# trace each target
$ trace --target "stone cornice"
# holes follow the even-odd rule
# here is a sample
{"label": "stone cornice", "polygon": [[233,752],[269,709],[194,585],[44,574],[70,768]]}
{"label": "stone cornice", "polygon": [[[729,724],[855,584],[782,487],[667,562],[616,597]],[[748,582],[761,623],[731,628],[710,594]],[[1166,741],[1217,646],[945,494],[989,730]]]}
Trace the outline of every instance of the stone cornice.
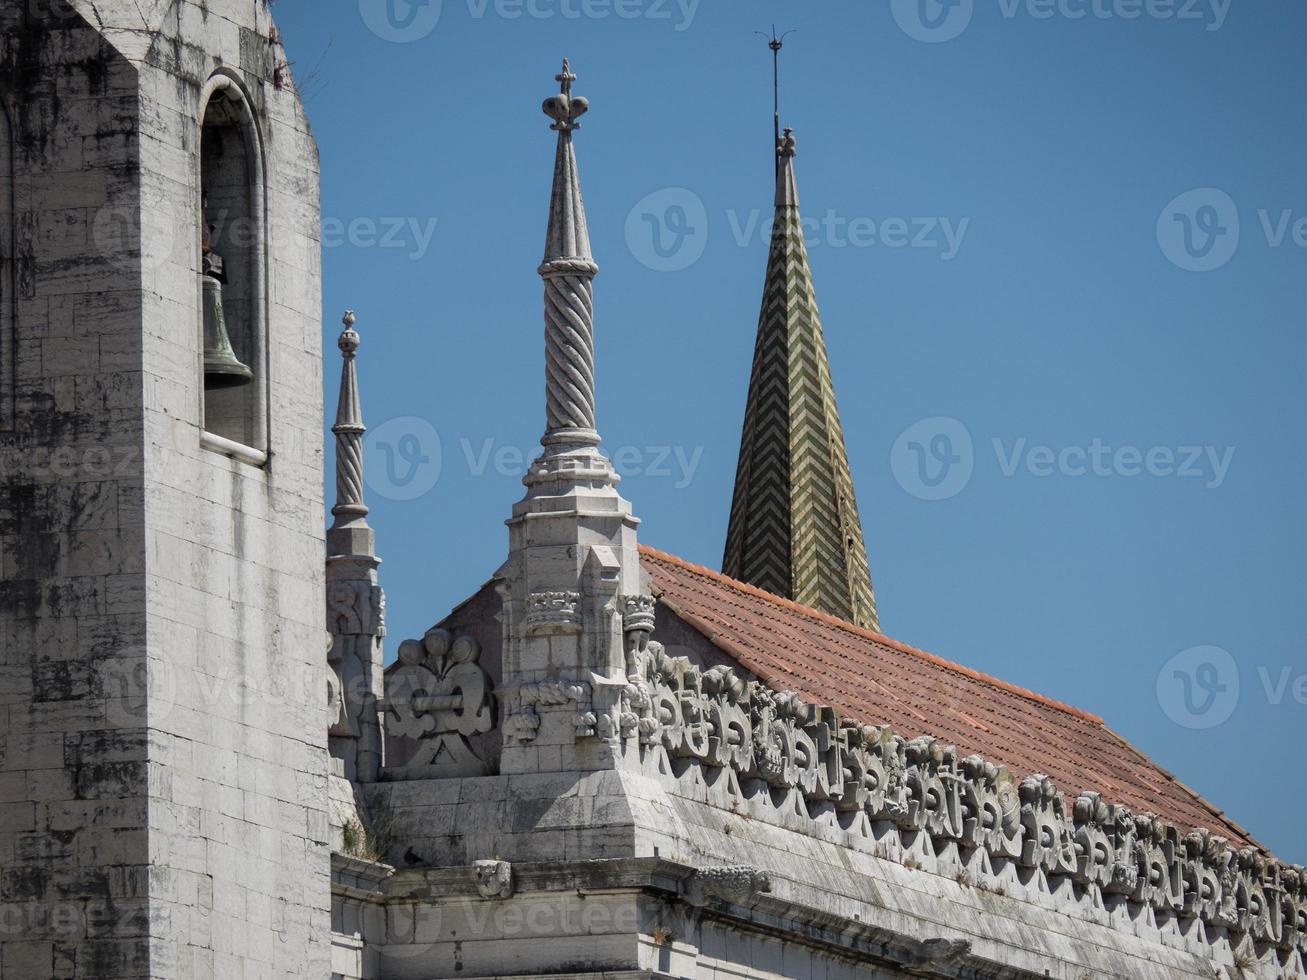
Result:
{"label": "stone cornice", "polygon": [[[922,939],[808,905],[802,900],[771,895],[765,874],[743,866],[699,868],[659,858],[623,858],[607,860],[512,864],[513,893],[572,893],[584,896],[650,892],[692,906],[698,916],[729,921],[734,929],[819,949],[842,956],[854,955],[917,976],[991,978],[995,980],[1023,980],[1045,975],[1001,965],[976,954],[963,934]],[[451,868],[400,870],[383,883],[386,902],[415,903],[485,898],[479,887],[476,866]]]}

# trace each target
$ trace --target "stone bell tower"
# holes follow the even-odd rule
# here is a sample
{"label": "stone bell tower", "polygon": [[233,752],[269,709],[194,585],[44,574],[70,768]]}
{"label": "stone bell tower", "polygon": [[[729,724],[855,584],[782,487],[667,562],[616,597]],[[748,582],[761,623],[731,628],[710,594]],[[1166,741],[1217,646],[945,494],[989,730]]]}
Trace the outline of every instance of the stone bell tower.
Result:
{"label": "stone bell tower", "polygon": [[6,978],[326,977],[330,943],[323,547],[320,268],[317,153],[265,0],[30,0],[0,4],[0,705],[0,970]]}

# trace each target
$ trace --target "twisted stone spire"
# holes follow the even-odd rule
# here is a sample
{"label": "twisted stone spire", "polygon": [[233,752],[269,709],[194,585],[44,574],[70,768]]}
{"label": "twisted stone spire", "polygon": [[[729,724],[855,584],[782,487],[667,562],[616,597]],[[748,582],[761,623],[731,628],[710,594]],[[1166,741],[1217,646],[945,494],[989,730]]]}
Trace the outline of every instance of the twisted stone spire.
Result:
{"label": "twisted stone spire", "polygon": [[795,138],[788,128],[777,143],[775,215],[723,566],[723,573],[865,627],[880,629],[866,550],[805,245],[794,170]]}
{"label": "twisted stone spire", "polygon": [[378,704],[383,692],[385,600],[376,571],[381,562],[376,552],[375,533],[366,520],[369,510],[364,501],[363,424],[355,359],[360,342],[354,311],[346,311],[338,344],[343,360],[337,416],[332,430],[336,438],[336,503],[332,510],[335,520],[326,533],[326,584],[327,628],[333,639],[327,657],[332,714],[328,732],[331,755],[343,763],[346,778],[369,783],[378,779],[383,752]]}
{"label": "twisted stone spire", "polygon": [[357,318],[352,310],[346,312],[343,318],[344,330],[337,341],[343,360],[337,417],[332,429],[336,439],[336,479],[337,501],[331,512],[335,518],[332,530],[365,526],[369,509],[364,501],[363,462],[363,438],[366,428],[362,420],[355,360],[361,337],[353,328]]}
{"label": "twisted stone spire", "polygon": [[600,440],[596,428],[593,296],[592,280],[599,270],[592,257],[572,135],[579,126],[578,119],[590,108],[587,99],[571,94],[571,84],[575,79],[565,58],[558,80],[561,93],[544,100],[543,111],[554,120],[550,128],[558,133],[558,137],[544,258],[538,272],[544,280],[546,357],[546,431],[541,443],[548,448],[597,446]]}

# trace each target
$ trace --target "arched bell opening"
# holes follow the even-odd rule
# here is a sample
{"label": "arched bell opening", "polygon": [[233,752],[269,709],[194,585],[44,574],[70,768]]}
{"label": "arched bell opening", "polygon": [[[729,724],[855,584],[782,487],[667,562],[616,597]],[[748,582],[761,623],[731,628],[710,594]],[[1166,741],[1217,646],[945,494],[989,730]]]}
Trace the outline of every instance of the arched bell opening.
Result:
{"label": "arched bell opening", "polygon": [[211,78],[201,102],[199,197],[200,260],[198,272],[201,309],[201,379],[203,394],[203,427],[211,447],[226,450],[238,446],[264,454],[267,448],[266,225],[261,143],[258,128],[247,94],[233,78],[220,73]]}

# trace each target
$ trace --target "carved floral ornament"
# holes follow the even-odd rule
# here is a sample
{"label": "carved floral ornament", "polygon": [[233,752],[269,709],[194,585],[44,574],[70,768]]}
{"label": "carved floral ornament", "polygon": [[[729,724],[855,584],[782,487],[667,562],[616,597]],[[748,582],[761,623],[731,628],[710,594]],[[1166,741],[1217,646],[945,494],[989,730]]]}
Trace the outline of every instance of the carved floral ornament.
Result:
{"label": "carved floral ornament", "polygon": [[[623,686],[561,680],[534,686],[525,699],[535,704],[577,703],[577,738],[598,737],[646,759],[663,755],[709,769],[729,769],[737,778],[767,785],[776,804],[849,829],[860,820],[896,827],[905,843],[927,836],[936,854],[952,846],[965,858],[983,851],[992,867],[1013,866],[1043,873],[1051,891],[1067,887],[1097,907],[1151,908],[1159,917],[1193,921],[1264,946],[1307,954],[1307,870],[1275,861],[1252,847],[1239,848],[1204,829],[1183,834],[1155,815],[1108,803],[1095,791],[1068,798],[1044,774],[1017,780],[1007,769],[926,736],[907,740],[886,726],[863,725],[838,715],[834,708],[808,704],[795,694],[777,691],[721,666],[703,670],[684,657],[670,658],[651,637],[653,600],[647,596],[623,599],[628,678]],[[535,729],[518,712],[511,737],[530,742]],[[609,703],[594,703],[596,693]]]}
{"label": "carved floral ornament", "polygon": [[403,769],[387,771],[391,777],[482,775],[487,765],[473,750],[469,738],[491,731],[495,723],[495,700],[490,677],[480,665],[481,646],[477,640],[466,635],[455,640],[447,630],[431,629],[422,640],[407,640],[399,647],[399,666],[386,677],[387,728],[392,733],[418,741],[418,751]]}

